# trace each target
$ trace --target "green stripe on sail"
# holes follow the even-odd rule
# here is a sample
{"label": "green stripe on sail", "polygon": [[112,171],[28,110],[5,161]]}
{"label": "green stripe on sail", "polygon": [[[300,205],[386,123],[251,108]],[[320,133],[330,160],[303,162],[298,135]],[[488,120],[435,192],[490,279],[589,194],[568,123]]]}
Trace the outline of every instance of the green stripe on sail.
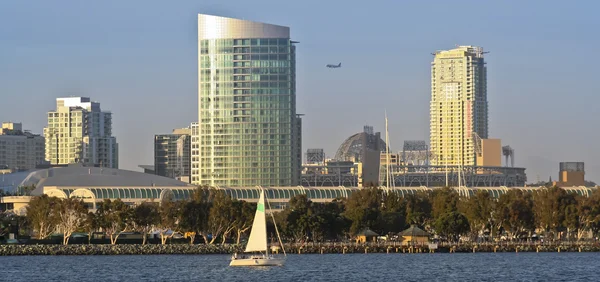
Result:
{"label": "green stripe on sail", "polygon": [[257,211],[265,212],[264,211],[264,204],[258,203],[257,207]]}

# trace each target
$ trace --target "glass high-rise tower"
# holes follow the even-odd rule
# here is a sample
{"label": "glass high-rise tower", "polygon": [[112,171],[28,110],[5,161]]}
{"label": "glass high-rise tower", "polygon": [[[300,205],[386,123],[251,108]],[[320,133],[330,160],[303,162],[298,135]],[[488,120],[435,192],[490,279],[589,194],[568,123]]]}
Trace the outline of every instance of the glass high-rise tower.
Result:
{"label": "glass high-rise tower", "polygon": [[432,153],[437,157],[432,160],[433,165],[470,166],[476,165],[476,156],[475,145],[477,138],[488,139],[488,110],[486,76],[487,72],[481,47],[471,46],[459,46],[454,49],[436,52],[431,68],[431,84],[430,125],[430,145]]}
{"label": "glass high-rise tower", "polygon": [[295,47],[287,27],[216,16],[198,14],[198,46],[199,110],[198,125],[192,127],[192,183],[201,185],[222,186],[285,186],[298,185],[301,167],[300,119],[296,113],[295,60]]}

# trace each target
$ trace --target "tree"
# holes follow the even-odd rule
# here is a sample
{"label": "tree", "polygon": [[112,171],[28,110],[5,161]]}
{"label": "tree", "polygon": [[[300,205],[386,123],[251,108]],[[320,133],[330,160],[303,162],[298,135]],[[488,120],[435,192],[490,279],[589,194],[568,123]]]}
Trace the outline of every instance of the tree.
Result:
{"label": "tree", "polygon": [[236,244],[240,243],[241,236],[246,232],[252,227],[253,220],[255,212],[256,206],[245,201],[233,200],[232,206],[233,210],[234,219],[233,226],[233,230],[236,234]]}
{"label": "tree", "polygon": [[293,237],[292,233],[288,229],[288,222],[287,220],[291,210],[288,208],[278,212],[274,212],[271,217],[266,217],[267,225],[267,230],[268,234],[275,234],[275,222],[282,237],[282,240]]}
{"label": "tree", "polygon": [[100,227],[99,224],[98,218],[95,213],[91,212],[87,212],[84,223],[83,224],[83,228],[88,235],[88,244],[91,244],[91,240],[93,233],[94,232]]}
{"label": "tree", "polygon": [[39,239],[44,239],[51,235],[54,231],[58,222],[58,219],[53,211],[57,208],[58,203],[58,199],[54,197],[49,197],[46,195],[41,195],[43,196],[33,197],[30,202],[26,209],[27,211],[27,218],[31,224]]}
{"label": "tree", "polygon": [[517,189],[512,189],[500,196],[496,205],[496,208],[494,212],[494,222],[511,233],[514,237],[518,237],[523,232],[527,230],[532,230],[534,226],[533,201],[531,193],[525,193]]}
{"label": "tree", "polygon": [[438,189],[434,189],[431,196],[432,200],[432,216],[435,221],[439,216],[447,213],[456,212],[459,200],[459,196],[457,192],[451,188],[446,187]]}
{"label": "tree", "polygon": [[[10,230],[12,226],[13,222],[17,221],[17,215],[12,212],[6,212],[0,211],[0,237],[3,237],[10,233]],[[4,190],[0,190],[1,193]]]}
{"label": "tree", "polygon": [[208,244],[213,244],[217,238],[217,237],[222,235],[223,239],[222,243],[224,243],[227,237],[234,227],[232,215],[233,209],[232,201],[231,197],[222,190],[211,189],[209,192],[210,196],[208,197],[213,200],[209,210],[208,227],[208,231],[212,236],[212,238]]}
{"label": "tree", "polygon": [[466,216],[470,224],[471,233],[473,238],[476,238],[478,234],[482,234],[488,225],[490,225],[495,205],[495,201],[487,191],[482,190],[478,190],[475,194],[467,199],[460,202],[459,207],[460,212]]}
{"label": "tree", "polygon": [[574,194],[568,193],[564,190],[555,186],[553,187],[537,191],[534,195],[534,210],[537,227],[542,229],[545,231],[552,231],[553,235],[567,229],[569,227],[574,230],[578,229],[577,201]]}
{"label": "tree", "polygon": [[[178,201],[174,201],[170,198],[168,198],[163,200],[160,206],[159,211],[160,219],[158,222],[157,227],[158,227],[161,239],[161,244],[166,244],[167,239],[173,237],[181,226],[183,213],[183,209],[185,202]],[[172,231],[170,235],[168,235],[168,231]]]}
{"label": "tree", "polygon": [[442,236],[453,239],[450,241],[457,241],[459,235],[466,234],[470,230],[469,222],[466,216],[461,213],[452,211],[454,212],[448,212],[441,215],[437,218],[434,225],[437,233]]}
{"label": "tree", "polygon": [[124,232],[128,231],[131,226],[132,220],[132,209],[119,199],[112,201],[109,199],[105,199],[104,201],[98,204],[96,215],[100,226],[110,238],[111,244],[115,245],[119,236]]}
{"label": "tree", "polygon": [[19,234],[14,234],[16,235],[31,234],[31,232],[28,219],[24,216],[18,215],[11,211],[0,211],[0,237],[6,236],[6,235],[10,234],[13,229],[16,225]]}
{"label": "tree", "polygon": [[[574,232],[576,239],[580,239],[582,235],[582,229],[580,228],[579,213],[578,207],[577,200],[573,197],[573,202],[565,205],[564,212],[564,220],[563,224],[567,231],[567,235],[570,237]],[[571,196],[575,196],[571,194]]]}
{"label": "tree", "polygon": [[383,193],[383,201],[380,210],[380,214],[379,225],[378,229],[384,234],[395,233],[402,231],[406,226],[406,220],[405,216],[406,212],[406,203],[403,198],[400,197],[399,194],[391,192],[392,193]]}
{"label": "tree", "polygon": [[[324,220],[316,218],[312,211],[312,203],[305,194],[300,194],[291,198],[289,202],[289,212],[286,219],[287,223],[287,233],[297,242],[305,241],[305,240],[309,235],[312,228],[319,228],[318,223],[320,223]],[[318,221],[315,223],[312,221]]]}
{"label": "tree", "polygon": [[427,222],[431,219],[431,215],[432,209],[430,198],[429,199],[430,194],[426,192],[416,192],[418,193],[408,195],[404,197],[406,204],[406,219],[408,223],[413,224],[420,226],[425,226]]}
{"label": "tree", "polygon": [[297,211],[301,213],[307,213],[310,208],[312,203],[308,198],[306,194],[300,194],[290,198],[289,203],[289,208],[293,211]]}
{"label": "tree", "polygon": [[534,197],[534,214],[537,227],[543,230],[546,237],[551,237],[546,233],[549,231],[553,231],[558,230],[561,222],[562,213],[559,209],[559,200],[562,189],[557,187],[553,187],[536,191]]}
{"label": "tree", "polygon": [[56,209],[52,212],[55,212],[58,219],[58,228],[62,231],[63,235],[63,244],[67,246],[69,239],[73,232],[82,227],[86,219],[87,209],[81,200],[73,198],[61,199],[56,206]]}
{"label": "tree", "polygon": [[[180,227],[188,234],[191,241],[189,242],[193,243],[195,236],[199,235],[203,237],[205,243],[215,242],[214,241],[218,235],[212,234],[212,229],[209,223],[216,224],[216,219],[211,222],[208,221],[211,214],[211,210],[216,193],[217,190],[206,186],[200,186],[193,193],[190,200],[183,205],[182,210],[181,223]],[[211,241],[208,240],[209,233],[213,236]],[[227,195],[224,193],[220,196]],[[214,212],[219,212],[215,210]]]}
{"label": "tree", "polygon": [[580,199],[578,204],[579,224],[582,229],[589,230],[592,232],[592,236],[596,237],[600,229],[600,189],[595,189],[589,197]]}
{"label": "tree", "polygon": [[350,225],[350,221],[342,215],[345,209],[344,202],[335,198],[331,203],[319,203],[311,202],[310,211],[311,216],[309,219],[310,223],[308,227],[310,232],[310,235],[314,241],[321,241],[327,239],[340,239],[348,235],[348,230]]}
{"label": "tree", "polygon": [[143,237],[142,245],[146,244],[148,234],[160,220],[159,208],[157,203],[145,202],[134,208],[133,213],[133,221],[134,225],[133,229],[137,231],[142,233]]}
{"label": "tree", "polygon": [[379,188],[364,188],[366,189],[361,189],[351,194],[346,203],[346,208],[344,214],[352,223],[350,227],[350,233],[355,234],[365,228],[372,228],[377,225],[380,212],[379,208],[381,204],[382,192]]}
{"label": "tree", "polygon": [[[312,225],[313,220],[317,220],[315,216],[311,213],[313,212],[308,213],[308,211],[303,213],[297,210],[291,210],[288,214],[286,219],[287,223],[287,233],[297,242],[302,242],[306,240],[309,236],[311,228],[318,228],[318,225]],[[321,218],[318,222],[322,222]]]}
{"label": "tree", "polygon": [[322,225],[322,230],[324,238],[333,239],[341,239],[349,237],[349,229],[351,225],[351,221],[345,217],[343,215],[345,208],[345,199],[335,199],[329,203],[313,203],[313,210],[326,221]]}
{"label": "tree", "polygon": [[[194,242],[196,235],[205,235],[203,231],[206,229],[207,221],[208,216],[206,215],[201,203],[194,201],[188,201],[182,203],[182,213],[180,225],[181,230],[185,231],[186,236],[190,239],[190,245]],[[207,242],[206,238],[204,242]]]}

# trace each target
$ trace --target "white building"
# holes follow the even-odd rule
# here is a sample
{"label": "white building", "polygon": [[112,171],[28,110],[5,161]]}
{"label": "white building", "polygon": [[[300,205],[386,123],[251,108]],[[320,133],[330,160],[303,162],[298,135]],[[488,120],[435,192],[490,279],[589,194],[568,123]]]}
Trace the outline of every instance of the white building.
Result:
{"label": "white building", "polygon": [[91,102],[89,97],[70,97],[66,98],[57,98],[57,106],[55,111],[48,112],[48,126],[43,130],[46,138],[46,159],[52,164],[62,165],[76,163],[82,163],[104,167],[118,168],[118,146],[116,138],[112,136],[112,113],[101,110],[99,102]]}
{"label": "white building", "polygon": [[36,168],[39,165],[45,164],[44,145],[44,137],[31,133],[27,131],[23,131],[21,123],[3,122],[0,131],[0,170],[8,169],[9,170],[27,170]]}

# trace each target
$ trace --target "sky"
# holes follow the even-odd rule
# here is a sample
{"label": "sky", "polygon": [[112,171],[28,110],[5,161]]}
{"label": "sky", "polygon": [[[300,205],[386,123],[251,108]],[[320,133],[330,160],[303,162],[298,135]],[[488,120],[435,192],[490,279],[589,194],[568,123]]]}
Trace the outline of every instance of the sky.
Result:
{"label": "sky", "polygon": [[[138,164],[153,164],[153,136],[186,126],[197,120],[197,14],[202,13],[289,26],[293,40],[300,42],[297,48],[297,112],[305,114],[303,121],[303,148],[324,148],[328,157],[333,157],[337,148],[348,136],[361,131],[364,125],[373,125],[376,131],[385,132],[384,111],[388,114],[391,149],[400,152],[404,140],[429,140],[430,64],[435,50],[452,49],[456,44],[481,46],[487,51],[489,118],[489,138],[502,138],[502,144],[515,148],[515,165],[527,168],[528,183],[557,178],[560,161],[585,161],[587,179],[600,182],[600,164],[598,108],[600,101],[598,35],[600,2],[594,1],[347,1],[266,1],[180,0],[176,1],[130,0],[81,1],[77,0],[0,1],[0,121],[22,122],[25,128],[40,133],[47,122],[46,113],[55,108],[55,98],[63,96],[85,96],[101,103],[102,109],[113,112],[113,132],[120,145],[119,168],[140,171]],[[324,65],[339,62],[344,66],[339,69],[328,69]]]}

